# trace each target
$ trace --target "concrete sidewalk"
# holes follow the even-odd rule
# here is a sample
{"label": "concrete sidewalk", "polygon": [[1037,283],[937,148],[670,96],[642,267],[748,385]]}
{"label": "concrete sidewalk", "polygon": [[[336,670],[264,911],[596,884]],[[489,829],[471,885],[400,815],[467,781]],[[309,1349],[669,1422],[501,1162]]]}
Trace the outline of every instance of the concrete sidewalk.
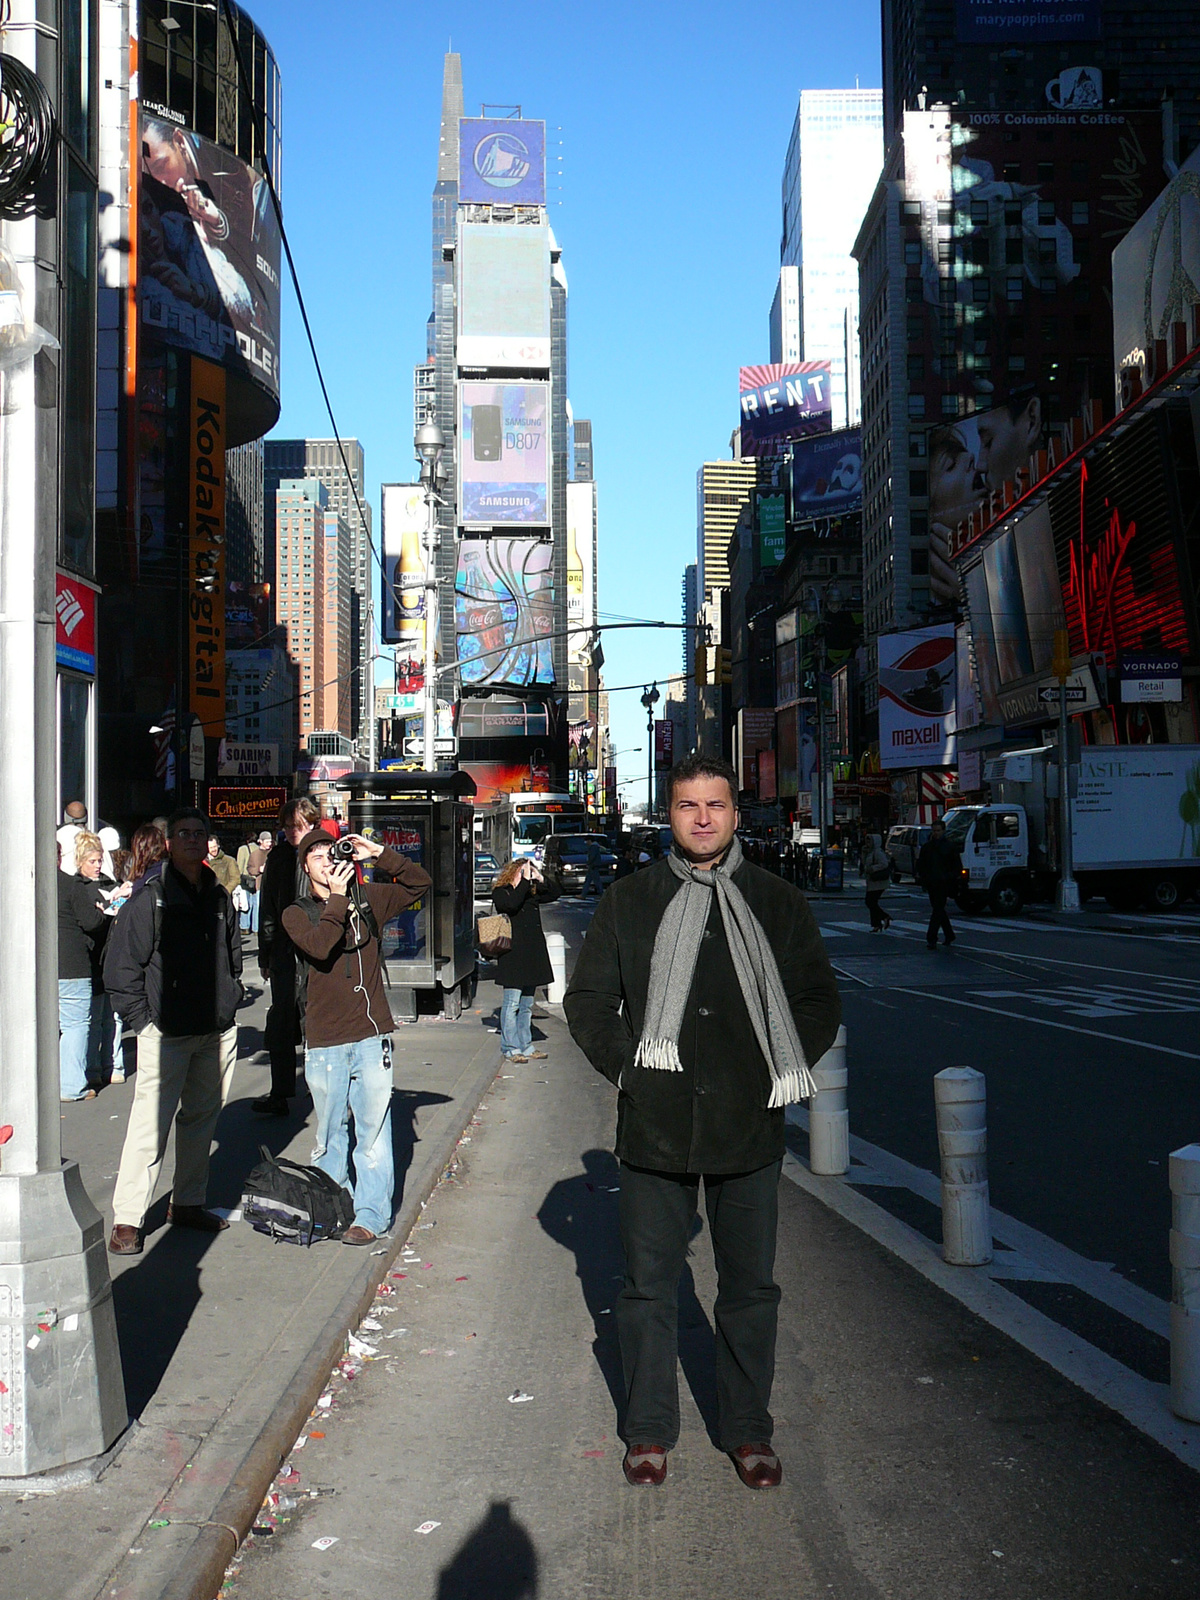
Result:
{"label": "concrete sidewalk", "polygon": [[[165,1227],[171,1155],[149,1220],[146,1252],[139,1258],[109,1258],[131,1426],[98,1481],[52,1494],[0,1495],[0,1592],[9,1600],[91,1600],[100,1595],[140,1600],[167,1594],[211,1593],[342,1349],[346,1330],[357,1322],[499,1067],[498,1041],[477,1011],[452,1024],[435,1019],[398,1029],[393,1108],[397,1224],[375,1253],[329,1244],[305,1250],[274,1243],[239,1222],[215,1238]],[[265,1000],[259,993],[239,1017],[239,1065],[230,1102],[218,1123],[209,1192],[213,1208],[237,1208],[243,1178],[259,1158],[259,1144],[307,1163],[312,1151],[311,1101],[301,1092],[298,1114],[286,1119],[254,1116],[249,1102],[269,1087],[269,1069],[261,1045]],[[111,1224],[111,1199],[134,1083],[109,1087],[93,1102],[63,1107],[63,1155],[79,1160],[89,1193]],[[478,1004],[489,1010],[493,991],[484,988]]]}

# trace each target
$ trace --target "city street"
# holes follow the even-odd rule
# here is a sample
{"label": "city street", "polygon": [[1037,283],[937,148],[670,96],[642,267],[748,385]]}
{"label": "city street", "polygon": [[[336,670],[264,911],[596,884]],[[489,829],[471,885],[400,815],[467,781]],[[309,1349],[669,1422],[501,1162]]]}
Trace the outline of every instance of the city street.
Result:
{"label": "city street", "polygon": [[[700,1229],[681,1294],[682,1437],[665,1491],[630,1490],[620,1475],[619,1367],[611,1313],[621,1267],[616,1227],[613,1090],[583,1062],[553,1009],[538,1020],[550,1059],[505,1071],[487,1093],[453,1176],[435,1194],[365,1337],[379,1353],[349,1385],[335,1375],[303,1456],[292,1456],[300,1493],[321,1488],[248,1543],[232,1585],[238,1600],[332,1597],[603,1596],[667,1586],[695,1596],[889,1596],[944,1600],[998,1596],[1195,1595],[1200,1548],[1190,1472],[1081,1391],[931,1285],[805,1191],[798,1161],[784,1169],[778,1273],[784,1294],[774,1412],[786,1479],[779,1495],[749,1496],[713,1444],[712,1264]],[[1085,928],[979,922],[952,953],[926,953],[916,894],[893,890],[889,938],[868,936],[858,893],[816,903],[847,995],[854,1132],[933,1174],[931,1073],[964,1060],[989,1071],[998,1206],[1080,1251],[1160,1281],[1166,1236],[1124,1222],[1136,1201],[1157,1218],[1166,1176],[1144,1178],[1131,1158],[1098,1172],[1109,1128],[1123,1135],[1130,1046],[1101,1042],[1106,1028],[1133,1042],[1143,1019],[1086,1001],[1089,965],[1104,983],[1144,970],[1143,986],[1166,994],[1190,958],[1184,921],[1115,937]],[[1138,1053],[1138,1150],[1162,1151],[1186,1136],[1184,1057]],[[1044,1026],[1038,995],[1076,994],[1073,961],[1082,962],[1081,1018],[1057,1005],[1053,1019],[1092,1032],[1060,1036]],[[895,1180],[866,1187],[919,1228],[927,1201]],[[591,908],[569,900],[545,917],[577,947]],[[1186,1052],[1190,1028],[1155,1018],[1153,1042]],[[1075,1136],[1041,1172],[1060,1124]]]}

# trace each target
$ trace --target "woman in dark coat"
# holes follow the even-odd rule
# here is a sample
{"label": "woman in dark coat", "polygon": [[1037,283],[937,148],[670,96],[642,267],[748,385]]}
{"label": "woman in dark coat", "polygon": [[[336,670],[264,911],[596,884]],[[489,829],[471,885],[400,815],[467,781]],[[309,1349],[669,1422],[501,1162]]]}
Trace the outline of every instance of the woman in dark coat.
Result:
{"label": "woman in dark coat", "polygon": [[535,861],[510,861],[495,880],[492,898],[497,911],[508,916],[512,926],[512,948],[497,958],[496,982],[504,989],[500,1011],[501,1050],[506,1060],[519,1062],[546,1058],[545,1052],[532,1050],[531,1016],[536,988],[553,982],[553,972],[541,924],[540,906],[557,898],[561,889],[543,875]]}

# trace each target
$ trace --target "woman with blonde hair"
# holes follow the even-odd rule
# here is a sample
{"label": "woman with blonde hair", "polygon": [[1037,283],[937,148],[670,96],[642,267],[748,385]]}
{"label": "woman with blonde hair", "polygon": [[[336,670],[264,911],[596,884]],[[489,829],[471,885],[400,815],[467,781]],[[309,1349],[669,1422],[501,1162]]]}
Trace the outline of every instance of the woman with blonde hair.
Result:
{"label": "woman with blonde hair", "polygon": [[82,828],[65,842],[74,857],[66,870],[62,861],[63,842],[59,841],[58,906],[58,981],[60,1037],[60,1099],[65,1102],[95,1098],[97,1085],[88,1081],[89,1032],[93,1005],[93,970],[92,955],[95,939],[105,925],[105,911],[96,884],[104,849],[96,835]]}
{"label": "woman with blonde hair", "polygon": [[496,981],[503,989],[500,1011],[501,1050],[506,1060],[523,1063],[531,1059],[546,1059],[546,1052],[532,1049],[531,1015],[536,988],[553,982],[553,972],[540,919],[540,906],[559,898],[560,888],[544,876],[538,864],[531,860],[510,860],[494,881],[492,897],[496,910],[508,916],[512,927],[512,947],[497,958]]}

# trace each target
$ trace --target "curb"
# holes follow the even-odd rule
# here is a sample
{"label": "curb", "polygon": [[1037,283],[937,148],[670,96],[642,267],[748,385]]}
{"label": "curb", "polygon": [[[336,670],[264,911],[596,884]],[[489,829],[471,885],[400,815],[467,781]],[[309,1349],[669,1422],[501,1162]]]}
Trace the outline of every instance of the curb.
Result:
{"label": "curb", "polygon": [[[295,1371],[261,1431],[251,1440],[217,1494],[210,1517],[196,1525],[193,1539],[182,1548],[167,1581],[139,1595],[139,1600],[215,1600],[226,1570],[253,1524],[270,1485],[293,1446],[344,1347],[346,1336],[367,1311],[379,1286],[396,1262],[422,1209],[499,1070],[489,1039],[483,1048],[489,1062],[477,1072],[442,1142],[429,1148],[420,1171],[410,1169],[403,1203],[395,1218],[386,1255],[369,1255],[359,1274],[299,1360]],[[110,1594],[115,1574],[107,1570],[101,1579],[91,1581],[87,1592],[102,1600]],[[205,1450],[203,1443],[187,1465],[194,1468]],[[175,1487],[174,1482],[164,1491],[164,1501]]]}

